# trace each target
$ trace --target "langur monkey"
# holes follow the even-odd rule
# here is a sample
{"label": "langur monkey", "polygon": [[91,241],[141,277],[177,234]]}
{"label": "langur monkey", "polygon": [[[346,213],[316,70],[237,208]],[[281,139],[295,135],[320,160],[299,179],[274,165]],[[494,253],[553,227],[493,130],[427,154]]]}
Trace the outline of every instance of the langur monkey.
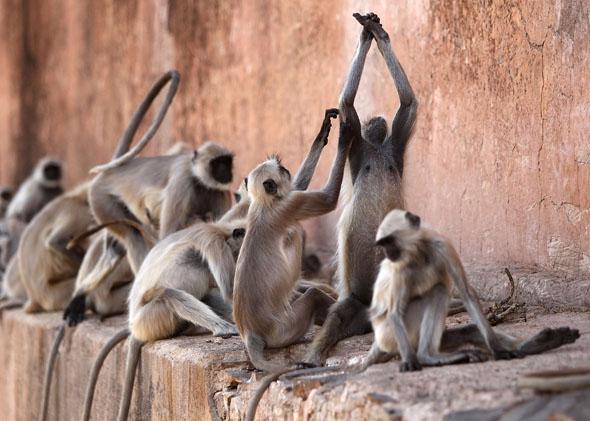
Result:
{"label": "langur monkey", "polygon": [[[248,192],[246,178],[237,193],[238,201],[217,223],[198,223],[188,228],[172,234],[155,245],[144,261],[133,285],[130,297],[130,325],[113,336],[101,350],[92,370],[85,397],[83,421],[89,419],[95,387],[100,369],[110,350],[131,333],[123,397],[119,411],[118,420],[127,419],[140,349],[143,343],[174,336],[186,328],[186,322],[202,326],[221,336],[237,334],[234,325],[228,322],[231,318],[231,308],[236,258],[244,236],[246,224],[245,219],[251,202]],[[322,151],[327,142],[331,126],[331,119],[337,117],[337,109],[328,109],[325,114],[321,128],[302,167],[295,187],[302,190],[308,187]],[[223,314],[223,319],[216,314]]]}
{"label": "langur monkey", "polygon": [[19,188],[9,204],[6,212],[6,216],[20,219],[25,222],[29,222],[44,206],[63,192],[61,184],[62,178],[62,165],[58,160],[48,157],[43,157],[37,164],[31,176],[25,180]]}
{"label": "langur monkey", "polygon": [[[342,289],[339,301],[333,305],[325,323],[317,334],[305,359],[308,364],[319,365],[324,361],[330,348],[343,338],[369,332],[371,328],[367,312],[371,299],[379,264],[383,257],[382,251],[375,245],[374,240],[379,224],[387,212],[395,208],[404,208],[401,183],[404,160],[404,152],[411,136],[417,112],[417,100],[404,71],[392,49],[388,35],[381,26],[377,15],[371,13],[365,16],[355,13],[354,17],[363,27],[358,45],[339,100],[340,117],[353,132],[353,140],[348,159],[352,185],[352,191],[341,215],[338,225],[338,279]],[[374,38],[395,83],[400,103],[389,133],[384,117],[373,117],[361,126],[354,104],[366,56]]]}
{"label": "langur monkey", "polygon": [[[382,261],[376,282],[370,312],[370,316],[375,336],[371,350],[362,364],[363,369],[376,362],[386,362],[396,354],[401,354],[400,371],[415,371],[424,366],[434,366],[485,360],[484,350],[489,352],[494,359],[510,359],[543,352],[575,341],[579,336],[578,330],[565,327],[554,329],[545,329],[530,339],[520,340],[493,330],[483,313],[477,295],[469,284],[459,256],[450,241],[433,230],[422,227],[420,217],[409,212],[397,209],[390,212],[381,223],[376,236],[376,245],[384,250],[386,258]],[[474,324],[445,331],[445,321],[453,284],[457,289]],[[476,350],[456,350],[468,342],[480,348]]]}
{"label": "langur monkey", "polygon": [[247,186],[251,202],[247,217],[248,227],[241,252],[238,259],[234,289],[233,313],[236,324],[252,364],[258,369],[275,372],[284,367],[265,360],[263,353],[264,348],[286,346],[300,339],[307,331],[316,316],[321,316],[334,301],[330,296],[317,288],[311,288],[291,302],[291,298],[301,272],[301,239],[299,221],[304,219],[322,215],[335,209],[339,195],[346,159],[352,140],[350,128],[341,122],[337,153],[327,185],[320,191],[294,191],[289,171],[283,166],[278,158],[272,158],[259,165],[248,175]]}
{"label": "langur monkey", "polygon": [[[114,159],[110,163],[93,168],[90,172],[98,174],[93,181],[90,192],[90,201],[94,215],[100,224],[116,220],[128,219],[158,230],[160,240],[172,233],[184,228],[197,218],[202,220],[217,219],[231,207],[231,195],[229,190],[233,177],[233,153],[224,147],[213,142],[207,142],[199,147],[192,155],[180,154],[143,158],[137,156],[147,144],[152,136],[144,136],[136,146],[125,154]],[[125,225],[113,225],[108,227],[109,231],[124,244],[133,270],[136,274],[149,249],[141,234],[137,230]],[[177,72],[171,90],[175,93],[178,80]]]}
{"label": "langur monkey", "polygon": [[20,238],[26,227],[26,223],[19,219],[15,218],[6,218],[0,221],[0,278],[5,271],[10,261],[17,251]]}
{"label": "langur monkey", "polygon": [[0,187],[0,219],[4,218],[5,215],[9,204],[12,199],[13,195],[13,191],[9,187],[1,186]]}

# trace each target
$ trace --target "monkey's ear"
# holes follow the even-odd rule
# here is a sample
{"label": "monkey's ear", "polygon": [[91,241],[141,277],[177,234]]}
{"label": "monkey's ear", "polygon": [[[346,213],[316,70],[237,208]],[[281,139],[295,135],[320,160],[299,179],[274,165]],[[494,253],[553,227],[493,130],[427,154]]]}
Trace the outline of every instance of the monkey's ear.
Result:
{"label": "monkey's ear", "polygon": [[235,238],[240,238],[245,236],[246,230],[243,228],[237,228],[232,231],[232,237]]}
{"label": "monkey's ear", "polygon": [[244,184],[247,191],[248,189],[248,177],[245,177],[244,180]]}
{"label": "monkey's ear", "polygon": [[414,214],[410,212],[406,212],[406,218],[410,224],[410,226],[417,229],[418,228],[420,228],[421,220],[421,218],[417,215]]}

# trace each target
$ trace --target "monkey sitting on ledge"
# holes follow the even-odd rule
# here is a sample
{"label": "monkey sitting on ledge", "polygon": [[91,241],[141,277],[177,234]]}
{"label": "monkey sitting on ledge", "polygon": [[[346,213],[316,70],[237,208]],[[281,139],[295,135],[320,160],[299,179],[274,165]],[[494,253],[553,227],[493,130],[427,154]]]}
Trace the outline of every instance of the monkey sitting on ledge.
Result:
{"label": "monkey sitting on ledge", "polygon": [[[376,244],[384,249],[386,257],[382,262],[376,282],[370,311],[370,315],[375,337],[373,345],[362,365],[363,369],[374,363],[389,361],[395,354],[401,354],[400,372],[420,370],[422,366],[432,366],[481,361],[488,357],[482,350],[489,351],[494,359],[511,359],[544,352],[576,341],[580,335],[577,329],[563,327],[555,329],[547,328],[531,338],[520,340],[493,330],[483,313],[477,296],[469,284],[459,256],[450,241],[433,230],[422,227],[420,217],[409,212],[397,209],[390,212],[384,219],[377,232]],[[445,330],[445,321],[453,282],[456,287],[474,324]],[[479,349],[463,351],[456,350],[466,344],[474,345]]]}

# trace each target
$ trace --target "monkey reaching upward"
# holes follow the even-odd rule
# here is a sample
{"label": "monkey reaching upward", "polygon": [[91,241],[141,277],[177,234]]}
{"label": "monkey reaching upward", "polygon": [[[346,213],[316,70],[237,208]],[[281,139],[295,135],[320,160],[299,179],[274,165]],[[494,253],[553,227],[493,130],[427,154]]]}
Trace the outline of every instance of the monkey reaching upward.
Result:
{"label": "monkey reaching upward", "polygon": [[[372,296],[373,286],[383,254],[374,244],[375,235],[380,222],[390,209],[403,207],[401,180],[403,171],[404,152],[411,135],[417,112],[417,101],[404,71],[393,52],[388,35],[379,24],[379,18],[374,13],[363,16],[354,13],[355,18],[363,25],[358,46],[340,97],[340,117],[353,132],[353,140],[349,155],[349,166],[352,184],[352,193],[344,208],[338,224],[338,278],[342,289],[339,301],[332,306],[326,321],[316,336],[306,357],[306,362],[313,365],[321,365],[330,348],[343,338],[369,332],[371,327],[367,312]],[[389,134],[386,121],[383,117],[374,117],[361,126],[354,104],[366,56],[374,38],[396,85],[400,103]]]}
{"label": "monkey reaching upward", "polygon": [[[483,351],[489,351],[495,359],[509,359],[543,352],[575,341],[579,336],[578,330],[567,328],[545,329],[534,337],[523,341],[494,331],[485,317],[476,294],[469,285],[460,258],[449,240],[429,229],[422,228],[420,218],[409,212],[397,209],[390,212],[384,219],[376,234],[376,244],[384,250],[386,257],[382,262],[375,286],[370,312],[375,338],[371,350],[363,363],[363,368],[377,362],[385,362],[399,352],[402,360],[400,371],[418,371],[423,366],[434,366],[484,360],[486,356]],[[452,285],[455,285],[474,324],[445,331],[445,322]],[[458,347],[468,343],[474,344],[481,349],[456,351]],[[453,352],[443,354],[440,349]]]}
{"label": "monkey reaching upward", "polygon": [[29,222],[45,205],[63,192],[61,185],[62,175],[62,166],[60,162],[51,158],[45,157],[38,162],[31,176],[24,181],[11,201],[6,212],[6,217],[13,217]]}
{"label": "monkey reaching upward", "polygon": [[338,200],[346,158],[352,140],[347,125],[341,123],[337,154],[326,186],[320,191],[293,191],[290,173],[277,158],[270,159],[257,166],[247,177],[247,186],[251,202],[247,217],[248,227],[241,252],[238,259],[234,289],[234,318],[252,363],[256,368],[269,371],[277,371],[284,367],[266,361],[263,354],[264,347],[279,347],[289,345],[303,336],[315,318],[325,312],[333,300],[329,295],[316,288],[311,288],[292,301],[293,292],[301,272],[301,234],[299,221],[324,214],[334,209]]}

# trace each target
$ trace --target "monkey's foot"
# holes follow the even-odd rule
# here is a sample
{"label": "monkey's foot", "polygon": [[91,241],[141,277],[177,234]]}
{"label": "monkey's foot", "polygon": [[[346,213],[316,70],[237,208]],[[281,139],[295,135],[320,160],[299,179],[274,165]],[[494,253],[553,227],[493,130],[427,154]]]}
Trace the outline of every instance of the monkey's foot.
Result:
{"label": "monkey's foot", "polygon": [[563,345],[573,343],[581,336],[577,329],[572,329],[568,327],[561,327],[556,329],[546,328],[536,335],[522,344],[519,348],[519,352],[526,355],[536,354],[557,348]]}
{"label": "monkey's foot", "polygon": [[224,339],[228,339],[232,337],[233,336],[238,336],[239,334],[236,328],[232,326],[229,326],[229,327],[214,331],[212,336],[219,337],[220,337]]}
{"label": "monkey's foot", "polygon": [[73,298],[70,302],[68,306],[65,310],[63,316],[63,320],[67,321],[68,326],[72,327],[77,325],[85,319],[85,314],[86,307],[85,300],[86,296],[82,294]]}
{"label": "monkey's foot", "polygon": [[303,364],[307,365],[309,367],[319,367],[323,365],[322,363],[322,359],[320,354],[315,352],[309,352],[305,357],[302,363]]}
{"label": "monkey's foot", "polygon": [[489,358],[489,354],[481,350],[467,350],[469,351],[464,351],[468,359],[466,362],[473,363],[486,362]]}
{"label": "monkey's foot", "polygon": [[422,366],[417,359],[410,359],[409,361],[405,361],[400,364],[400,369],[399,367],[400,372],[420,371],[422,368]]}
{"label": "monkey's foot", "polygon": [[526,355],[517,350],[499,349],[497,350],[493,350],[493,356],[495,360],[508,360],[518,358],[522,358]]}

